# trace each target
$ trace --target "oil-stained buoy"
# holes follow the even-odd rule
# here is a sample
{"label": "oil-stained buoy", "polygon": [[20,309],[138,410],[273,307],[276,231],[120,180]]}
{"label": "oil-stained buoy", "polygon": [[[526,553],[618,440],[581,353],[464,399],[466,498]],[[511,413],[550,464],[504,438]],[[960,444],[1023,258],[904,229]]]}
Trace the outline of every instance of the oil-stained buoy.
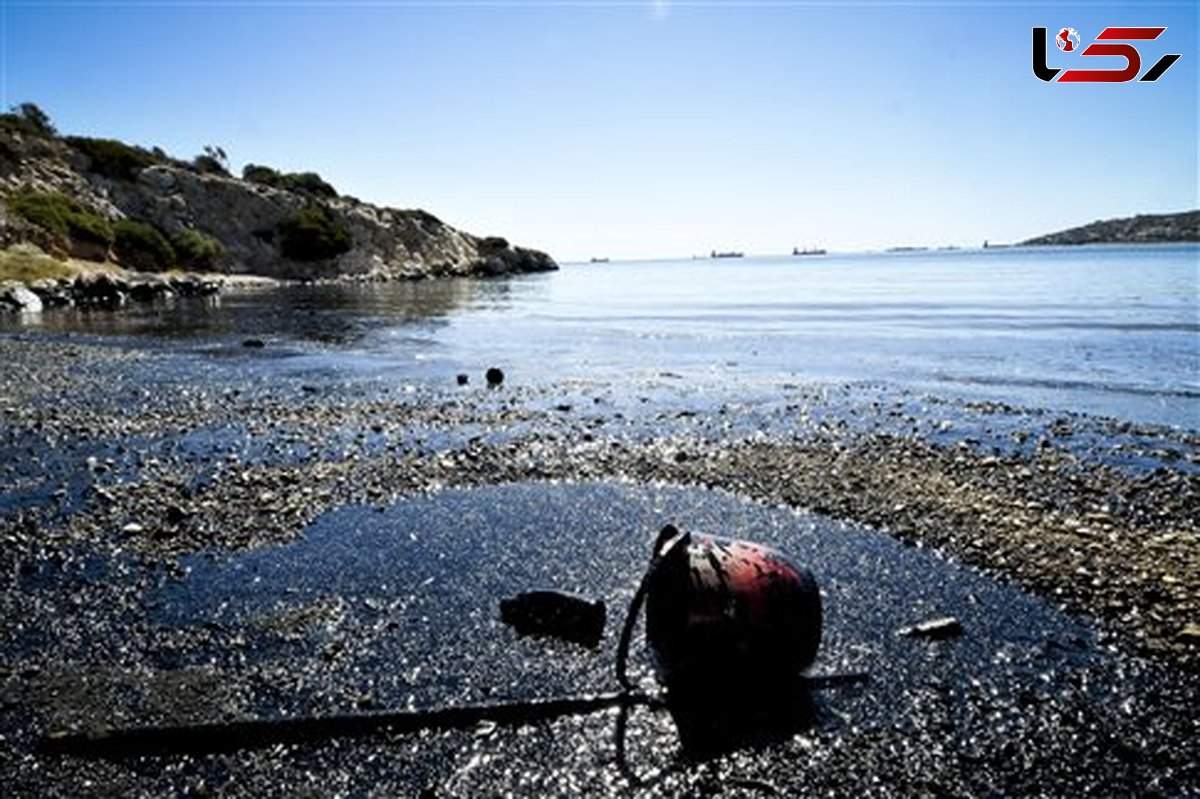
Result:
{"label": "oil-stained buoy", "polygon": [[[755,690],[792,685],[816,657],[822,635],[822,609],[819,589],[811,572],[775,549],[760,544],[680,531],[668,524],[657,538],[652,564],[634,601],[633,615],[643,597],[646,608],[646,639],[654,657],[658,679],[673,693],[710,690],[733,681]],[[629,629],[623,631],[617,673],[625,685],[624,658],[629,636]]]}

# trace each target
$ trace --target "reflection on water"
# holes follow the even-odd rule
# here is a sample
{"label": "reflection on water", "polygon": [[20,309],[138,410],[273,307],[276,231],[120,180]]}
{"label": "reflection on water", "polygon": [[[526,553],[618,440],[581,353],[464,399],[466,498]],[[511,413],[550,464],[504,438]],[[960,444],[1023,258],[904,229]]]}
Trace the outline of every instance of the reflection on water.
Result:
{"label": "reflection on water", "polygon": [[[435,324],[455,311],[479,302],[502,308],[512,288],[500,281],[484,282],[458,279],[411,282],[298,285],[229,291],[214,297],[163,301],[151,304],[132,304],[119,311],[62,309],[20,319],[21,328],[60,332],[84,332],[96,334],[147,335],[172,339],[241,336],[270,336],[335,345],[352,345],[377,327]],[[16,318],[0,319],[0,330],[15,326]]]}

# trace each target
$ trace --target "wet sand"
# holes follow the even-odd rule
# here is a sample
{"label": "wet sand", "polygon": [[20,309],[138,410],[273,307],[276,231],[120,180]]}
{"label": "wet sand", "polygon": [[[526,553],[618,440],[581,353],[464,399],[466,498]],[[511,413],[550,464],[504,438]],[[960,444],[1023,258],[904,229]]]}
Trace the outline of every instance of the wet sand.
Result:
{"label": "wet sand", "polygon": [[[952,422],[929,423],[937,403],[842,402],[843,393],[791,386],[771,408],[704,404],[695,394],[663,392],[651,398],[615,397],[602,386],[423,387],[413,391],[368,391],[298,378],[255,382],[171,373],[171,355],[82,341],[11,336],[0,340],[4,504],[0,508],[4,588],[0,642],[6,782],[32,791],[41,774],[78,791],[93,764],[38,756],[31,749],[46,728],[221,718],[262,711],[287,695],[286,673],[239,681],[238,657],[254,659],[257,645],[235,630],[161,626],[147,622],[149,590],[187,578],[195,553],[257,551],[294,541],[321,515],[346,506],[382,509],[456,488],[560,483],[694,486],[722,490],[764,508],[780,506],[876,531],[975,568],[1063,610],[1095,639],[1078,646],[1104,661],[1087,678],[1136,671],[1140,719],[1153,708],[1155,729],[1136,741],[1124,727],[1103,741],[1084,738],[1047,751],[1088,764],[1089,775],[1051,763],[1021,730],[963,745],[962,730],[1002,726],[984,703],[949,692],[932,703],[965,701],[947,721],[960,749],[940,755],[924,751],[919,769],[902,766],[913,754],[885,730],[842,724],[687,765],[648,792],[708,791],[753,795],[798,785],[784,772],[802,751],[818,785],[833,793],[928,794],[1049,792],[1111,784],[1149,795],[1187,795],[1200,790],[1198,766],[1186,751],[1200,663],[1200,481],[1195,434],[1084,417],[1049,416],[1002,407],[957,408]],[[563,755],[562,746],[582,746],[613,721],[604,714],[508,733],[415,735],[344,748],[305,747],[281,753],[273,765],[253,754],[226,760],[135,761],[98,770],[100,792],[264,785],[333,789],[365,789],[347,756],[403,757],[415,764],[388,774],[400,792],[464,795],[481,790],[536,794],[573,789],[561,763],[580,765],[589,792],[621,792],[627,784],[608,752]],[[273,635],[303,637],[342,612],[335,596],[284,612]],[[657,717],[630,728],[632,738],[659,741],[670,732]],[[906,693],[939,692],[953,670],[923,686],[918,671],[906,678]],[[1064,707],[1086,716],[1111,700],[1074,698]],[[608,668],[594,661],[575,664],[600,689]],[[994,776],[972,781],[963,746]],[[370,707],[379,698],[341,695],[331,706]],[[523,776],[493,767],[525,758]],[[199,664],[178,653],[202,652],[218,661]],[[1077,732],[1097,720],[1056,721]],[[170,377],[147,386],[162,360]],[[923,726],[922,746],[939,740]],[[936,711],[916,718],[936,727]]]}

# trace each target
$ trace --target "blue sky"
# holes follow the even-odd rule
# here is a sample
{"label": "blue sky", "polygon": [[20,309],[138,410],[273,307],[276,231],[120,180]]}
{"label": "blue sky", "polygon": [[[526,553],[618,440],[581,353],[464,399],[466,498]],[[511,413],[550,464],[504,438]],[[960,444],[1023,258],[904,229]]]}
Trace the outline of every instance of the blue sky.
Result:
{"label": "blue sky", "polygon": [[[225,148],[236,171],[249,162],[320,173],[341,191],[378,204],[424,208],[457,227],[547,250],[561,260],[677,256],[728,248],[770,254],[810,245],[839,250],[1012,241],[1101,218],[1197,208],[1197,3],[735,2],[225,2],[0,0],[0,99],[4,107],[33,100],[49,113],[62,133],[115,137],[190,158],[210,143]],[[1160,41],[1140,44],[1144,71],[1164,52],[1183,57],[1156,83],[1044,84],[1031,72],[1031,27],[1075,27],[1088,45],[1105,26],[1168,26]],[[1050,44],[1051,67],[1120,67],[1120,60],[1061,53]]]}

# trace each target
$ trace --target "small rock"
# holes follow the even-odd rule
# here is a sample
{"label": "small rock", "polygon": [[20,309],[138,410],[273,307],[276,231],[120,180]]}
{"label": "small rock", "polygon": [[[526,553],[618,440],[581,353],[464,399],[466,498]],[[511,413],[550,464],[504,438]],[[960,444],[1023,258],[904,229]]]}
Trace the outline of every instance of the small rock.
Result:
{"label": "small rock", "polygon": [[79,276],[75,279],[72,289],[72,295],[76,304],[91,307],[117,308],[124,304],[128,290],[128,283],[122,278],[104,273],[94,273]]}
{"label": "small rock", "polygon": [[43,303],[41,298],[22,283],[14,282],[8,282],[0,286],[0,309],[6,309],[24,313],[40,313],[43,309]]}
{"label": "small rock", "polygon": [[[12,280],[7,280],[0,284],[0,294],[4,293],[5,289],[24,288],[40,300],[47,306],[61,304],[57,301],[50,301],[63,296],[70,302],[70,296],[65,293],[71,286],[71,280],[58,280],[46,277],[27,284]],[[28,300],[28,294],[22,293],[22,297]]]}
{"label": "small rock", "polygon": [[176,178],[168,168],[160,165],[154,165],[138,171],[137,181],[148,186],[161,193],[169,192],[175,186]]}
{"label": "small rock", "polygon": [[185,297],[200,297],[211,296],[219,293],[221,286],[219,282],[207,279],[195,274],[185,274],[180,276],[172,278],[169,283],[170,287],[179,295]]}
{"label": "small rock", "polygon": [[128,282],[128,293],[130,298],[139,302],[150,302],[170,296],[173,293],[166,279],[150,275],[144,275]]}
{"label": "small rock", "polygon": [[130,522],[123,526],[121,532],[127,535],[135,535],[144,532],[145,528],[143,525],[135,522]]}
{"label": "small rock", "polygon": [[466,386],[469,382],[469,374],[461,373],[456,376],[457,385],[462,386]]}
{"label": "small rock", "polygon": [[1177,634],[1177,640],[1182,643],[1187,644],[1200,644],[1200,624],[1193,622],[1185,625]]}
{"label": "small rock", "polygon": [[553,637],[582,644],[594,649],[602,636],[606,618],[606,610],[603,600],[589,600],[578,595],[556,590],[535,590],[521,593],[500,601],[500,612],[502,623],[512,627],[520,635],[539,635]]}
{"label": "small rock", "polygon": [[896,634],[908,637],[918,637],[938,640],[960,636],[963,632],[963,628],[960,622],[955,617],[947,616],[926,621],[915,625],[902,628]]}
{"label": "small rock", "polygon": [[505,378],[504,372],[497,367],[490,367],[485,374],[485,378],[488,386],[494,388],[500,386],[503,382]]}
{"label": "small rock", "polygon": [[243,348],[249,348],[260,349],[265,347],[265,343],[263,340],[255,338],[247,338],[242,343]]}
{"label": "small rock", "polygon": [[179,524],[194,515],[194,512],[179,505],[169,505],[166,510],[165,515],[169,524],[175,525]]}

